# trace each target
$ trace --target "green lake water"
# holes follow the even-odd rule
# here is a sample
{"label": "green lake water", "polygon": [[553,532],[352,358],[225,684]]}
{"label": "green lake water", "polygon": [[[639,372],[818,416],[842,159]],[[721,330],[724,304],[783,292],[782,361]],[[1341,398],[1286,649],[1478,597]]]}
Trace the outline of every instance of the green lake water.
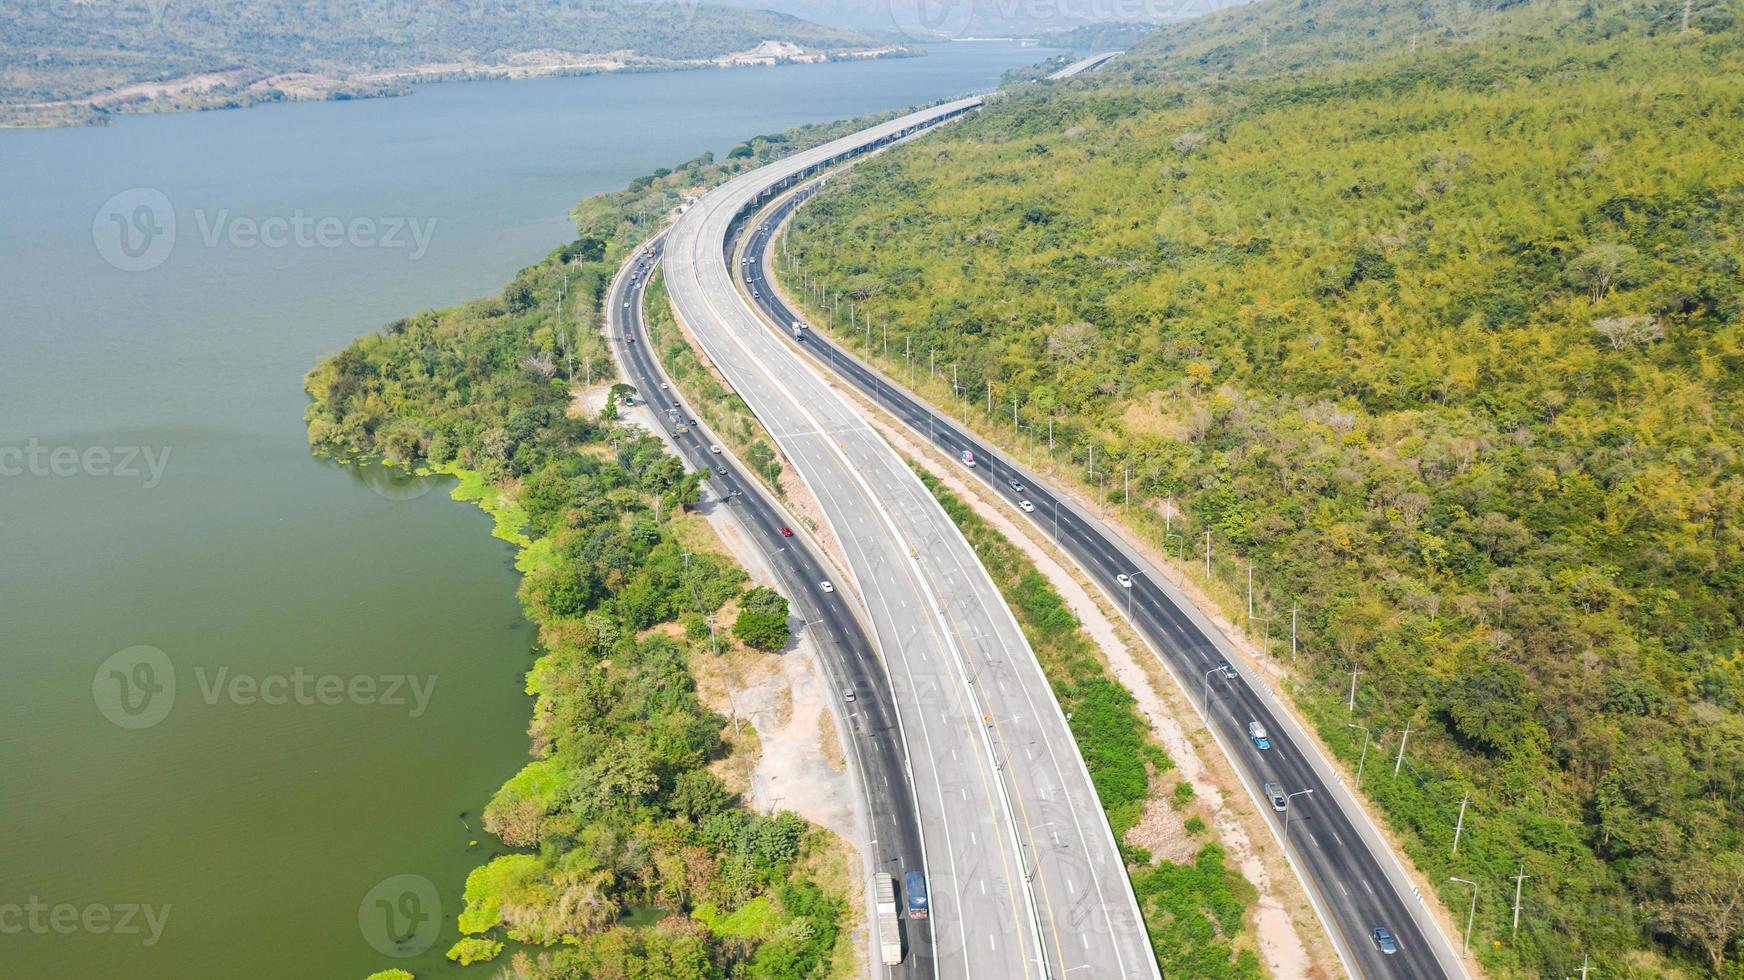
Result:
{"label": "green lake water", "polygon": [[476,816],[492,791],[525,760],[530,703],[521,690],[532,631],[519,612],[510,552],[482,513],[426,486],[310,458],[303,430],[301,378],[320,356],[400,315],[493,291],[572,232],[564,215],[573,200],[754,135],[990,88],[1004,69],[1039,60],[1047,51],[993,43],[946,45],[925,58],[849,64],[429,86],[409,98],[123,119],[106,130],[0,131],[0,668],[0,977],[346,977],[400,964],[423,978],[460,972],[444,961],[465,875],[493,850]]}

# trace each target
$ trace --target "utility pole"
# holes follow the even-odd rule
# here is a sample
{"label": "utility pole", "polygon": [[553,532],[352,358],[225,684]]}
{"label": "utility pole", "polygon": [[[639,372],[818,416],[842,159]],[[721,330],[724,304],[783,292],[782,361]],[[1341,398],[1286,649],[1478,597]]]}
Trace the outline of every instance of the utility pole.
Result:
{"label": "utility pole", "polygon": [[905,360],[908,364],[910,377],[910,389],[915,388],[914,367],[914,363],[912,359],[912,339],[911,335],[905,335]]}
{"label": "utility pole", "polygon": [[[1293,663],[1297,655],[1297,603],[1293,600],[1291,614],[1291,659]],[[1353,691],[1352,702],[1352,712],[1354,709],[1354,693]]]}
{"label": "utility pole", "polygon": [[1206,562],[1206,575],[1209,581],[1212,571],[1211,567],[1212,547],[1211,531],[1207,530],[1205,534],[1206,542],[1205,552]]}
{"label": "utility pole", "polygon": [[1250,560],[1247,577],[1247,618],[1253,619],[1253,564]]}
{"label": "utility pole", "polygon": [[[1353,666],[1349,697],[1347,705],[1347,713],[1354,714],[1354,696],[1356,687],[1357,676],[1361,670]],[[1293,651],[1294,649],[1294,636],[1293,638]]]}
{"label": "utility pole", "polygon": [[1463,829],[1463,822],[1469,800],[1469,789],[1462,798],[1450,855],[1456,855],[1459,842]]}
{"label": "utility pole", "polygon": [[1401,741],[1399,748],[1395,766],[1394,777],[1397,777],[1402,766],[1403,755],[1410,730],[1411,730],[1408,723],[1402,734]]}
{"label": "utility pole", "polygon": [[990,422],[992,417],[993,384],[990,380],[986,382],[987,404],[987,413]]}
{"label": "utility pole", "polygon": [[1583,964],[1581,968],[1581,976],[1582,980],[1587,980],[1588,972],[1590,968],[1589,962],[1589,958],[1587,954],[1583,954]]}
{"label": "utility pole", "polygon": [[1521,895],[1523,880],[1528,877],[1523,872],[1523,864],[1521,864],[1519,873],[1513,878],[1516,882],[1516,889],[1514,901],[1512,935],[1517,936],[1521,905]]}
{"label": "utility pole", "polygon": [[1130,510],[1130,464],[1123,462],[1123,507]]}
{"label": "utility pole", "polygon": [[1172,495],[1168,495],[1165,500],[1165,538],[1172,532],[1172,512],[1173,508],[1172,499]]}

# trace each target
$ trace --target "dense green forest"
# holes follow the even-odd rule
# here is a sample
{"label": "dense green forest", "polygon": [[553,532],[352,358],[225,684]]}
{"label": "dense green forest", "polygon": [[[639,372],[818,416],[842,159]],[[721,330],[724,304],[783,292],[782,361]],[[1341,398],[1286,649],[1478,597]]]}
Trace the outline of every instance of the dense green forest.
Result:
{"label": "dense green forest", "polygon": [[866,35],[821,26],[769,11],[686,4],[646,4],[625,0],[518,0],[483,4],[460,0],[366,0],[306,3],[289,0],[193,0],[189,2],[55,2],[0,5],[0,119],[32,120],[26,107],[103,97],[128,86],[213,74],[209,86],[107,99],[88,115],[140,107],[195,108],[225,107],[300,97],[354,97],[389,92],[404,83],[371,78],[372,74],[437,65],[455,76],[494,67],[582,71],[599,58],[629,68],[657,68],[701,63],[750,50],[767,41],[786,42],[807,55],[829,55],[884,46]]}
{"label": "dense green forest", "polygon": [[[1473,950],[1497,975],[1568,976],[1589,956],[1604,976],[1739,975],[1744,916],[1744,446],[1738,420],[1744,381],[1744,26],[1730,3],[1441,3],[1271,0],[1159,30],[1096,78],[1016,87],[973,117],[861,165],[800,212],[785,276],[803,275],[842,322],[889,324],[895,375],[911,340],[925,393],[1082,488],[1159,545],[1201,564],[1206,531],[1224,581],[1255,574],[1254,636],[1279,637],[1298,608],[1302,649],[1292,690],[1328,745],[1355,769],[1366,724],[1377,738],[1362,786],[1449,905],[1470,895],[1450,875],[1481,881]],[[1518,934],[1510,921],[1515,874],[1525,878]],[[1456,855],[1452,828],[1466,793],[1472,800]],[[1360,671],[1354,714],[1344,704],[1353,668]],[[1388,763],[1410,726],[1399,777]]]}
{"label": "dense green forest", "polygon": [[469,963],[507,956],[504,977],[812,978],[838,975],[852,963],[843,875],[824,875],[822,834],[789,812],[766,817],[746,809],[710,767],[728,753],[723,719],[698,701],[691,663],[712,653],[707,616],[732,617],[732,634],[754,649],[777,649],[787,642],[787,600],[768,589],[744,589],[745,572],[720,556],[685,551],[675,528],[699,483],[654,437],[615,423],[611,400],[602,418],[575,413],[570,390],[610,376],[598,330],[599,302],[620,260],[681,197],[776,155],[828,139],[860,121],[758,137],[720,164],[704,157],[578,204],[579,238],[523,272],[500,295],[399,320],[320,363],[307,377],[309,438],[316,451],[346,459],[375,458],[458,474],[457,498],[477,500],[496,517],[497,534],[519,546],[520,597],[539,634],[526,689],[536,699],[530,731],[533,761],[502,786],[484,810],[484,826],[505,845],[468,877],[453,959]]}

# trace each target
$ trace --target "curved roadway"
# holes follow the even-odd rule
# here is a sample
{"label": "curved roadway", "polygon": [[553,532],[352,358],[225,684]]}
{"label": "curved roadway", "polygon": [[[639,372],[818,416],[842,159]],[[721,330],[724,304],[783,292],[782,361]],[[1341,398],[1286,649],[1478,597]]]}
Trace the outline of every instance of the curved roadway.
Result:
{"label": "curved roadway", "polygon": [[[890,684],[845,591],[823,592],[819,584],[834,577],[805,537],[784,538],[780,529],[795,524],[732,454],[712,454],[708,448],[719,443],[704,426],[689,424],[695,415],[672,388],[655,355],[643,319],[643,295],[664,242],[659,237],[621,269],[607,293],[607,340],[623,374],[651,409],[688,467],[708,474],[703,489],[723,505],[733,508],[741,527],[750,535],[798,613],[836,692],[855,691],[855,701],[835,707],[849,736],[845,742],[869,821],[870,839],[866,842],[874,868],[900,879],[904,870],[923,866],[918,815],[905,773],[904,754],[896,729]],[[896,977],[924,978],[934,976],[933,953],[924,929],[909,928],[905,961],[888,972]],[[878,932],[873,921],[870,932],[875,947]]]}
{"label": "curved roadway", "polygon": [[667,236],[667,282],[675,311],[771,434],[818,502],[846,556],[895,694],[899,731],[906,742],[932,900],[932,946],[938,975],[1002,978],[1160,976],[1125,868],[1061,712],[1025,638],[973,551],[924,485],[851,405],[781,340],[769,333],[734,284],[727,245],[740,219],[776,190],[814,171],[980,105],[980,99],[964,99],[916,112],[739,176],[698,199]]}
{"label": "curved roadway", "polygon": [[[1366,977],[1464,977],[1463,966],[1419,894],[1340,779],[1271,694],[1223,636],[1156,568],[1132,551],[1110,528],[948,417],[813,330],[798,347],[950,455],[970,451],[980,463],[974,471],[1007,504],[1030,500],[1029,520],[1064,549],[1128,617],[1185,689],[1192,691],[1217,738],[1283,843],[1284,815],[1266,803],[1262,785],[1275,781],[1289,793],[1312,791],[1290,799],[1289,849],[1324,919],[1336,924],[1341,955],[1352,971]],[[807,185],[759,215],[747,238],[741,278],[757,294],[753,302],[774,325],[802,319],[766,281],[775,232],[815,190]],[[1397,937],[1398,953],[1382,954],[1369,935],[1375,926],[1385,926]],[[1257,721],[1269,732],[1271,749],[1260,751],[1247,737],[1247,724]],[[1218,663],[1231,663],[1237,676],[1224,677]],[[1123,573],[1134,583],[1129,590],[1118,583]],[[1366,778],[1386,778],[1382,769]]]}

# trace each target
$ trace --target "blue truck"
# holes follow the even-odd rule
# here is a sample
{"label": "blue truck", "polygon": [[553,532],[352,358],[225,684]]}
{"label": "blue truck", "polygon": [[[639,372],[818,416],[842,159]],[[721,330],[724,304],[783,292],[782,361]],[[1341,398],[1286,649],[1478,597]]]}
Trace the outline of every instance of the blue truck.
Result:
{"label": "blue truck", "polygon": [[928,917],[928,894],[924,873],[917,871],[908,871],[905,877],[908,915],[910,919],[924,919]]}

